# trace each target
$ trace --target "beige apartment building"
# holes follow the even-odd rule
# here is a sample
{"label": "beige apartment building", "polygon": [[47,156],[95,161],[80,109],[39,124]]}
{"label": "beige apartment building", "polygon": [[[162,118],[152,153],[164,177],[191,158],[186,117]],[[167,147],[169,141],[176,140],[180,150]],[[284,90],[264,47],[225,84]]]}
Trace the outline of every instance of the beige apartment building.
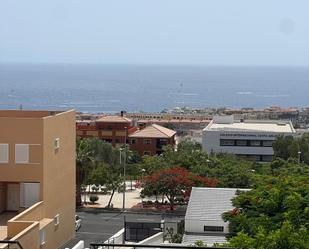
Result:
{"label": "beige apartment building", "polygon": [[[57,249],[74,236],[75,228],[75,111],[56,112],[46,111],[34,111],[0,110],[0,241],[7,240],[18,241],[24,249]],[[0,248],[8,248],[8,244],[0,243]]]}

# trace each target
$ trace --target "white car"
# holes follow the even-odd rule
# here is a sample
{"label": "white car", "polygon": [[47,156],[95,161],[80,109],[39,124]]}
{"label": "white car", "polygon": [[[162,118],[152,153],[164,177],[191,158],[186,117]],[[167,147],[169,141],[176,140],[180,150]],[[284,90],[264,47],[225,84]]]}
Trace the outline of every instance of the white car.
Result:
{"label": "white car", "polygon": [[75,215],[75,231],[78,231],[80,229],[81,225],[81,221],[82,221],[80,217],[77,215]]}

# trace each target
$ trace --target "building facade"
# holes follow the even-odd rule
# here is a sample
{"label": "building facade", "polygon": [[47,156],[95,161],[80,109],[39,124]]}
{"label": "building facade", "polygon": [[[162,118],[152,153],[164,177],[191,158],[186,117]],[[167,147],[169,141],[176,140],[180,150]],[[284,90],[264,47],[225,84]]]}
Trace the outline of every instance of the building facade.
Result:
{"label": "building facade", "polygon": [[76,123],[76,134],[82,138],[94,137],[110,143],[115,147],[128,144],[131,150],[136,152],[140,155],[156,155],[162,153],[163,146],[168,145],[175,146],[176,141],[175,140],[176,131],[164,127],[156,124],[138,123],[134,123],[132,120],[121,115],[122,116],[105,116],[95,120],[78,120]]}
{"label": "building facade", "polygon": [[133,125],[132,120],[122,116],[105,116],[95,120],[84,120],[76,122],[76,129],[77,135],[82,138],[91,137],[95,137],[110,143],[114,146],[120,145],[125,143],[126,137],[136,131],[137,127]]}
{"label": "building facade", "polygon": [[176,132],[170,129],[154,124],[148,126],[129,135],[129,145],[131,150],[138,152],[140,156],[149,155],[158,155],[162,153],[164,146],[168,145],[175,146],[175,138]]}
{"label": "building facade", "polygon": [[[24,249],[36,249],[40,248],[53,249],[58,248],[74,236],[75,230],[75,126],[75,111],[60,112],[40,111],[11,111],[0,111],[0,232],[0,240],[15,240],[20,242]],[[6,245],[0,244],[0,248],[7,248]]]}
{"label": "building facade", "polygon": [[241,158],[254,161],[267,162],[271,161],[274,154],[272,145],[278,136],[282,135],[284,136],[296,134],[291,121],[258,120],[234,120],[234,116],[215,116],[208,126],[203,131],[203,135],[202,139],[203,149],[208,153],[224,153],[233,154]]}

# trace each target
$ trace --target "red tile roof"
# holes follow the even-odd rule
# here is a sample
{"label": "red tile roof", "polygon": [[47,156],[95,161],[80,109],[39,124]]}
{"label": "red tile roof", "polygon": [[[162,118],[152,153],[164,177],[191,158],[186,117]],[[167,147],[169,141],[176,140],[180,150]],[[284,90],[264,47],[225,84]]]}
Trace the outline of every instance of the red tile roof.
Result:
{"label": "red tile roof", "polygon": [[153,125],[148,126],[145,128],[138,131],[137,131],[129,136],[129,137],[136,138],[144,138],[142,137],[149,138],[170,138],[176,134],[176,132],[175,131],[156,124],[151,124]]}

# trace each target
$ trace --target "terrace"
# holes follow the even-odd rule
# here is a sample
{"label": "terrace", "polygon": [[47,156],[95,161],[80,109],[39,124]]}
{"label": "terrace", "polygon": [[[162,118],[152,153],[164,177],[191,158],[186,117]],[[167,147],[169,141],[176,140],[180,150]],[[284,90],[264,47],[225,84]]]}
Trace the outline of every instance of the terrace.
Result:
{"label": "terrace", "polygon": [[5,212],[0,214],[0,240],[5,240],[7,237],[7,221],[11,219],[19,213],[16,212]]}

